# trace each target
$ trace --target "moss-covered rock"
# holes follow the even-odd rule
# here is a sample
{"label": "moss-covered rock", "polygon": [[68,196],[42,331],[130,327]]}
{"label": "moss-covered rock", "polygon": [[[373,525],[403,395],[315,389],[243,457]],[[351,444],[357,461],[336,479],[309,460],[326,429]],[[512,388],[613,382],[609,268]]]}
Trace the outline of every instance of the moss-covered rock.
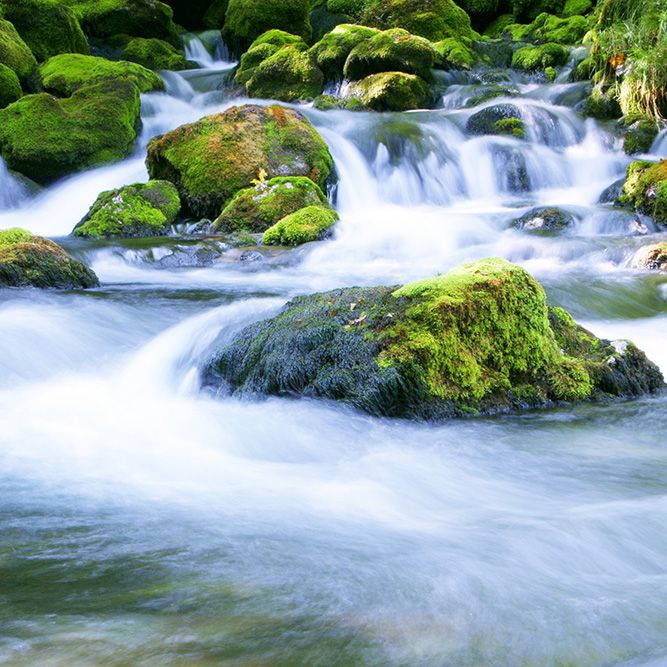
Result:
{"label": "moss-covered rock", "polygon": [[104,238],[119,238],[161,236],[167,233],[170,227],[177,219],[180,209],[180,198],[174,185],[167,181],[152,180],[147,183],[140,183],[101,193],[86,215],[77,225],[73,231],[74,235],[81,237]]}
{"label": "moss-covered rock", "polygon": [[260,34],[272,29],[280,29],[302,37],[307,40],[311,37],[311,28],[309,20],[310,5],[309,0],[229,0],[223,31],[223,36],[228,47],[235,53],[243,53]]}
{"label": "moss-covered rock", "polygon": [[116,80],[82,87],[69,98],[60,100],[47,93],[26,96],[0,111],[0,152],[10,168],[17,171],[42,184],[47,183],[65,175],[125,157],[132,149],[140,113],[139,89],[129,81]]}
{"label": "moss-covered rock", "polygon": [[351,24],[341,24],[325,35],[310,49],[317,65],[322,71],[328,80],[338,80],[343,78],[343,70],[346,60],[353,49],[377,33],[377,29]]}
{"label": "moss-covered rock", "polygon": [[89,53],[89,46],[73,10],[57,0],[5,0],[3,7],[4,18],[11,21],[38,61],[43,61],[55,55],[62,53]]}
{"label": "moss-covered rock", "polygon": [[18,33],[12,23],[0,18],[0,63],[5,65],[16,73],[21,80],[25,81],[37,66],[37,62],[30,49]]}
{"label": "moss-covered rock", "polygon": [[128,42],[123,51],[123,60],[138,64],[150,70],[168,70],[177,71],[187,69],[195,65],[184,58],[184,53],[165,41],[154,38],[134,38]]}
{"label": "moss-covered rock", "polygon": [[545,13],[557,15],[561,13],[564,7],[565,0],[512,0],[512,12],[518,22],[524,23],[528,23],[532,21],[541,14]]}
{"label": "moss-covered rock", "polygon": [[225,384],[236,394],[292,394],[345,401],[371,414],[425,419],[523,409],[564,401],[580,401],[601,395],[634,396],[663,388],[661,372],[632,343],[602,341],[576,325],[563,309],[549,309],[543,288],[522,268],[499,259],[487,259],[455,269],[444,275],[399,287],[350,288],[293,299],[277,317],[249,326],[221,349],[207,371],[206,381],[215,385]]}
{"label": "moss-covered rock", "polygon": [[474,35],[468,14],[452,0],[369,0],[360,20],[366,25],[383,29],[396,28],[403,28],[413,34],[424,37],[433,42],[437,42],[452,37],[462,40],[473,39]]}
{"label": "moss-covered rock", "polygon": [[[229,0],[214,0],[209,5],[203,17],[203,23],[207,28],[220,30],[224,24],[226,12],[229,4]],[[178,22],[178,17],[176,14],[176,19]],[[181,20],[180,23],[184,23]]]}
{"label": "moss-covered rock", "polygon": [[604,90],[598,86],[594,86],[585,102],[584,111],[587,115],[600,120],[606,120],[618,118],[622,115],[621,107],[612,88]]}
{"label": "moss-covered rock", "polygon": [[295,46],[301,51],[307,50],[307,45],[301,37],[286,32],[281,30],[274,29],[266,32],[259,36],[242,56],[235,74],[235,82],[240,85],[244,85],[251,79],[257,68],[263,61],[269,58],[286,46]]}
{"label": "moss-covered rock", "polygon": [[630,155],[638,153],[644,153],[648,152],[659,131],[659,127],[655,120],[641,115],[624,116],[620,123],[621,127],[625,134],[623,146],[625,152]]}
{"label": "moss-covered rock", "polygon": [[358,97],[366,107],[376,111],[403,111],[424,108],[427,103],[429,92],[428,85],[420,77],[402,72],[385,72],[371,75],[351,86],[348,93],[351,97]]}
{"label": "moss-covered rock", "polygon": [[0,232],[0,287],[18,287],[61,288],[68,289],[97,287],[99,282],[94,272],[80,262],[71,258],[59,245],[45,238],[33,234],[25,230],[15,228]]}
{"label": "moss-covered rock", "polygon": [[662,241],[642,248],[637,251],[633,257],[632,262],[633,267],[643,269],[662,271],[667,271],[667,242]]}
{"label": "moss-covered rock", "polygon": [[553,43],[548,43],[543,45],[533,46],[526,46],[515,52],[512,61],[512,67],[531,72],[543,70],[549,67],[555,67],[565,65],[568,59],[568,51],[562,45]]}
{"label": "moss-covered rock", "polygon": [[568,17],[578,15],[583,15],[588,14],[592,10],[596,0],[566,0],[562,13],[563,17]]}
{"label": "moss-covered rock", "polygon": [[576,15],[566,18],[561,18],[547,14],[541,14],[535,20],[531,26],[529,35],[532,40],[547,43],[555,43],[567,45],[573,45],[580,44],[584,36],[589,30],[591,26],[590,22],[582,16]]}
{"label": "moss-covered rock", "polygon": [[253,187],[242,189],[231,198],[214,224],[215,229],[226,232],[246,231],[258,233],[263,232],[286,216],[308,206],[328,206],[327,200],[320,187],[307,177],[279,177],[266,181],[262,181]]}
{"label": "moss-covered rock", "polygon": [[314,100],[313,104],[315,108],[322,111],[337,110],[360,111],[369,110],[360,98],[354,96],[350,96],[343,98],[328,94],[319,96]]}
{"label": "moss-covered rock", "polygon": [[487,107],[471,115],[466,123],[466,129],[470,134],[477,135],[509,134],[523,138],[525,132],[520,109],[514,104],[498,104]]}
{"label": "moss-covered rock", "polygon": [[622,205],[631,206],[636,210],[652,217],[660,223],[667,224],[667,158],[657,163],[645,161],[635,161],[628,166],[626,179],[619,201]]}
{"label": "moss-covered rock", "polygon": [[447,70],[456,69],[471,69],[477,60],[476,52],[467,44],[461,40],[451,37],[432,44],[436,54],[434,63],[436,67]]}
{"label": "moss-covered rock", "polygon": [[213,218],[219,214],[227,200],[240,189],[251,186],[263,169],[269,179],[279,176],[307,176],[323,188],[333,168],[333,161],[326,144],[307,119],[297,111],[276,105],[266,107],[248,105],[232,108],[223,113],[203,118],[195,123],[182,126],[173,131],[152,140],[148,146],[147,167],[152,178],[170,180],[178,187],[184,207],[194,214]]}
{"label": "moss-covered rock", "polygon": [[390,71],[414,74],[425,79],[430,77],[431,70],[434,64],[435,52],[429,41],[421,37],[412,35],[403,29],[397,28],[379,32],[368,39],[362,41],[351,50],[344,66],[344,76],[350,80],[359,80],[369,75]]}
{"label": "moss-covered rock", "polygon": [[356,19],[360,18],[365,10],[369,0],[328,0],[326,4],[328,11],[335,14],[346,14]]}
{"label": "moss-covered rock", "polygon": [[133,83],[142,92],[157,90],[162,90],[164,85],[161,79],[152,71],[138,64],[124,61],[114,62],[98,57],[75,54],[61,54],[50,59],[39,67],[42,85],[46,91],[62,96],[70,96],[77,90],[84,86],[109,81],[127,81]]}
{"label": "moss-covered rock", "polygon": [[338,220],[338,215],[333,209],[320,205],[308,206],[288,215],[280,220],[265,232],[262,238],[263,245],[272,245],[295,246],[310,242],[321,240],[330,234],[333,227]]}
{"label": "moss-covered rock", "polygon": [[326,1],[312,7],[309,18],[312,29],[312,41],[317,42],[326,34],[335,28],[338,24],[348,24],[354,21],[354,18],[348,14],[331,12],[328,8]]}
{"label": "moss-covered rock", "polygon": [[559,232],[575,224],[575,219],[573,215],[567,211],[556,207],[537,207],[530,210],[518,218],[512,221],[513,226],[523,231],[536,232]]}
{"label": "moss-covered rock", "polygon": [[22,91],[19,79],[15,72],[6,66],[0,63],[0,110],[19,99],[22,95]]}

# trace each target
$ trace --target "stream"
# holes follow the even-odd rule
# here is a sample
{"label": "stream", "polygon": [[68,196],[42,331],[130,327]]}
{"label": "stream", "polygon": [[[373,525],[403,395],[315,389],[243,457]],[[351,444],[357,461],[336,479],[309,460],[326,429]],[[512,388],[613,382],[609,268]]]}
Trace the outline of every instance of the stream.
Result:
{"label": "stream", "polygon": [[[167,92],[142,95],[143,130],[134,155],[119,163],[72,176],[35,195],[0,162],[0,228],[19,226],[54,239],[93,267],[103,286],[91,291],[0,290],[0,666],[302,665],[656,667],[667,661],[667,396],[435,424],[373,418],[339,404],[282,398],[248,402],[209,395],[200,388],[199,371],[214,347],[254,320],[274,315],[291,296],[345,286],[401,283],[446,271],[463,262],[496,256],[521,264],[545,286],[551,304],[563,306],[599,337],[632,339],[667,375],[667,277],[631,268],[633,252],[661,236],[650,220],[597,203],[603,190],[623,176],[630,159],[610,129],[571,108],[586,94],[582,83],[538,83],[505,72],[517,94],[472,104],[489,86],[470,77],[449,83],[436,110],[387,114],[301,109],[330,146],[340,182],[332,195],[341,218],[332,239],[258,261],[224,261],[204,266],[173,266],[155,261],[170,254],[159,242],[85,242],[67,236],[101,191],[149,178],[142,160],[150,137],[250,100],[231,98],[224,81],[233,64],[192,35],[186,53],[201,69],[163,73]],[[469,115],[499,102],[517,105],[528,126],[527,138],[466,135]],[[560,205],[576,217],[573,227],[557,235],[532,234],[512,228],[511,221],[535,206]],[[665,131],[654,142],[649,158],[667,155]]]}

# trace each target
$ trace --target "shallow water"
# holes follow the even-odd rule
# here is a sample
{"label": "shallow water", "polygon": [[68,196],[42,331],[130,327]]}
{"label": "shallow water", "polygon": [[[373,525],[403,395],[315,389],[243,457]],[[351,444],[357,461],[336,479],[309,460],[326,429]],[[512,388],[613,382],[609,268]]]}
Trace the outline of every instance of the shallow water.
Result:
{"label": "shallow water", "polygon": [[[518,82],[521,96],[509,98],[531,120],[529,140],[466,136],[464,129],[476,85],[451,90],[439,110],[402,114],[360,114],[303,109],[329,143],[340,179],[335,198],[341,217],[334,239],[249,268],[233,261],[202,268],[159,270],[131,247],[63,240],[71,251],[91,262],[104,284],[91,292],[0,291],[0,639],[0,665],[522,665],[661,665],[667,663],[667,397],[432,425],[372,418],[330,403],[279,399],[243,403],[201,392],[198,372],[214,346],[246,324],[276,312],[290,296],[344,285],[400,283],[482,257],[500,256],[522,264],[544,283],[551,303],[563,305],[599,336],[632,338],[666,371],[667,279],[628,268],[635,248],[661,236],[649,223],[596,204],[602,190],[622,175],[629,160],[610,131],[558,102],[579,96],[578,85]],[[0,199],[0,227],[22,226],[57,239],[68,234],[100,191],[146,178],[142,148],[151,136],[240,102],[228,99],[224,81],[232,65],[190,41],[188,55],[206,69],[167,75],[168,93],[143,96],[144,130],[136,155],[124,162],[69,178],[26,202],[20,193]],[[561,205],[576,215],[576,226],[557,237],[514,231],[510,221],[535,205]],[[514,192],[506,174],[523,163],[530,189]],[[0,170],[2,185],[21,185]],[[665,141],[659,136],[651,153],[657,158]]]}

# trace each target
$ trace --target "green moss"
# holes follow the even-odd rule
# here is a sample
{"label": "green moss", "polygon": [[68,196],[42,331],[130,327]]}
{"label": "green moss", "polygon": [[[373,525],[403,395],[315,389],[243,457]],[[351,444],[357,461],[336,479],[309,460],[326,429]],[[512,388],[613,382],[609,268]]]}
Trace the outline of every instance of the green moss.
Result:
{"label": "green moss", "polygon": [[626,179],[619,200],[621,204],[633,207],[638,211],[653,217],[660,223],[667,224],[667,158],[656,163],[645,161],[635,161],[628,166]]}
{"label": "green moss", "polygon": [[562,13],[563,17],[568,17],[578,15],[584,15],[589,13],[593,8],[594,3],[593,0],[566,0]]}
{"label": "green moss", "polygon": [[309,19],[309,0],[229,0],[223,31],[223,36],[228,47],[235,53],[243,53],[260,34],[272,29],[280,29],[309,40],[312,32]]}
{"label": "green moss", "polygon": [[494,134],[503,135],[507,135],[522,139],[525,138],[525,124],[523,120],[515,118],[511,118],[509,119],[504,119],[496,122],[494,127],[495,131]]}
{"label": "green moss", "polygon": [[427,83],[417,76],[400,72],[386,72],[371,75],[351,86],[349,92],[351,96],[359,98],[365,106],[376,111],[402,111],[423,108],[426,104],[429,92]]}
{"label": "green moss", "polygon": [[655,120],[645,116],[639,115],[633,115],[622,118],[621,125],[625,132],[623,148],[627,154],[645,153],[648,152],[659,131],[659,127]]}
{"label": "green moss", "polygon": [[397,28],[379,32],[368,39],[360,42],[350,53],[345,63],[344,74],[347,79],[354,80],[359,80],[371,74],[392,71],[404,72],[410,74],[414,74],[423,78],[429,78],[436,54],[432,46],[426,39],[413,35],[402,29]]}
{"label": "green moss", "polygon": [[14,102],[22,96],[22,91],[19,79],[13,70],[0,63],[0,109],[1,109]]}
{"label": "green moss", "polygon": [[335,14],[345,14],[357,19],[360,18],[366,7],[367,0],[328,0],[327,5],[328,11]]}
{"label": "green moss", "polygon": [[502,14],[489,23],[483,33],[487,37],[494,39],[501,38],[506,32],[509,26],[513,25],[515,22],[515,17],[511,14]]}
{"label": "green moss", "polygon": [[474,51],[461,40],[454,38],[448,38],[432,44],[436,52],[435,65],[444,69],[471,69],[474,65],[477,59]]}
{"label": "green moss", "polygon": [[123,51],[123,59],[140,65],[151,70],[168,70],[177,71],[187,69],[192,65],[186,59],[183,53],[165,41],[154,38],[134,38],[128,42]]}
{"label": "green moss", "polygon": [[603,90],[601,87],[597,86],[593,88],[586,101],[585,111],[588,116],[602,120],[617,118],[621,116],[621,109],[613,89],[609,89]]}
{"label": "green moss", "polygon": [[473,135],[484,135],[513,133],[512,131],[523,126],[520,109],[513,104],[503,103],[485,107],[471,115],[466,123],[466,130]]}
{"label": "green moss", "polygon": [[483,26],[498,15],[499,4],[498,0],[460,0],[456,3],[467,12],[476,26]]}
{"label": "green moss", "polygon": [[45,90],[62,96],[68,96],[83,86],[106,81],[123,80],[133,83],[142,92],[163,89],[164,85],[161,79],[153,72],[138,64],[123,61],[113,62],[102,58],[77,54],[61,54],[50,59],[39,67],[42,84]]}
{"label": "green moss", "polygon": [[59,100],[48,94],[28,95],[0,111],[0,152],[11,169],[18,171],[39,183],[46,183],[68,174],[125,157],[132,149],[140,112],[139,91],[133,83],[125,81],[108,81],[80,88],[69,99]]}
{"label": "green moss", "polygon": [[543,13],[554,14],[560,14],[564,6],[565,0],[512,0],[512,12],[519,22],[528,22],[532,21],[538,16]]}
{"label": "green moss", "polygon": [[361,99],[356,97],[351,97],[341,98],[331,95],[321,95],[314,99],[314,107],[320,111],[337,110],[360,111],[367,110],[367,108]]}
{"label": "green moss", "polygon": [[236,193],[226,205],[221,214],[215,221],[215,228],[220,231],[231,232],[241,230],[253,232],[263,232],[286,216],[308,206],[328,206],[327,199],[318,185],[306,177],[279,177],[260,183],[253,187],[243,189]]}
{"label": "green moss", "polygon": [[512,61],[513,68],[529,71],[534,71],[543,70],[548,67],[562,66],[567,62],[568,56],[568,52],[562,45],[549,43],[537,46],[527,46],[522,48],[515,52]]}
{"label": "green moss", "polygon": [[582,16],[576,15],[566,18],[561,18],[551,15],[545,13],[538,16],[530,26],[526,36],[533,40],[541,42],[571,45],[580,44],[584,36],[591,27],[590,21]]}
{"label": "green moss", "polygon": [[332,80],[342,79],[344,65],[351,51],[357,46],[377,33],[376,29],[350,24],[341,24],[325,35],[310,49],[317,65],[322,71],[327,79]]}
{"label": "green moss", "polygon": [[320,240],[329,234],[332,228],[338,220],[338,214],[332,209],[319,205],[303,208],[283,218],[264,233],[262,240],[263,245],[276,245],[295,246],[314,241]]}
{"label": "green moss", "polygon": [[37,63],[35,58],[30,49],[20,36],[13,25],[6,20],[0,19],[0,64],[3,64],[14,71],[21,80],[25,81],[36,67]]}
{"label": "green moss", "polygon": [[36,58],[40,62],[60,53],[78,53],[89,54],[89,49],[87,41],[72,9],[55,0],[12,0],[4,3],[4,16],[7,20],[11,21]]}
{"label": "green moss", "polygon": [[15,228],[0,232],[0,286],[11,287],[70,288],[87,288],[99,286],[97,276],[82,263],[71,258],[60,246],[49,240],[32,234],[25,230]]}
{"label": "green moss", "polygon": [[73,231],[76,236],[97,238],[161,236],[167,233],[171,225],[175,222],[180,211],[180,198],[174,185],[167,181],[148,181],[150,182],[125,186],[119,189],[101,193],[86,215]]}
{"label": "green moss", "polygon": [[194,214],[213,218],[218,215],[226,201],[240,189],[251,186],[261,170],[265,170],[267,177],[286,176],[307,176],[323,188],[334,164],[326,144],[306,118],[296,111],[276,105],[266,107],[247,105],[240,107],[233,107],[221,114],[207,117],[151,140],[148,146],[147,167],[152,178],[169,180],[177,185],[185,207]]}

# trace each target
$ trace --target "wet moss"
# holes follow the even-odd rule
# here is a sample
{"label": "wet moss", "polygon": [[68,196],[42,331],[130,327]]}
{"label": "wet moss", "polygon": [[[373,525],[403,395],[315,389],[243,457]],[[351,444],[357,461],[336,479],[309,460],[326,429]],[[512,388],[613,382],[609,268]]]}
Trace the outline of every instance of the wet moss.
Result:
{"label": "wet moss", "polygon": [[563,17],[568,17],[578,15],[583,15],[588,14],[592,10],[595,3],[594,0],[566,0],[562,13]]}
{"label": "wet moss", "polygon": [[20,82],[15,72],[5,65],[0,63],[0,110],[19,99],[22,95],[22,91]]}
{"label": "wet moss", "polygon": [[424,108],[427,102],[429,93],[428,86],[420,77],[402,72],[385,72],[371,75],[351,86],[349,92],[350,96],[359,98],[366,107],[376,111],[403,111]]}
{"label": "wet moss", "polygon": [[614,90],[610,88],[604,89],[600,86],[595,86],[586,100],[585,109],[586,115],[602,120],[606,120],[618,118],[622,115],[621,107],[616,97]]}
{"label": "wet moss", "polygon": [[123,60],[138,64],[150,70],[168,70],[177,71],[190,68],[193,64],[186,60],[183,51],[162,40],[154,38],[134,38],[128,42],[123,51]]}
{"label": "wet moss", "polygon": [[21,81],[26,81],[38,64],[30,49],[10,22],[0,18],[0,64],[3,64],[15,72]]}
{"label": "wet moss", "polygon": [[516,105],[504,103],[506,104],[497,104],[483,108],[470,116],[466,123],[466,130],[473,135],[513,134],[516,129],[520,130],[523,136],[523,124],[520,110]]}
{"label": "wet moss", "polygon": [[566,64],[568,57],[568,51],[561,44],[549,43],[536,46],[527,46],[522,48],[515,52],[512,61],[512,67],[528,71],[536,71],[543,70],[548,67],[554,67]]}
{"label": "wet moss", "polygon": [[659,131],[659,126],[654,119],[637,114],[624,117],[621,121],[621,126],[625,132],[623,147],[625,152],[630,155],[638,153],[644,153],[648,152]]}
{"label": "wet moss", "polygon": [[518,118],[509,118],[507,119],[499,120],[494,125],[494,134],[503,135],[507,135],[522,139],[525,138],[525,124],[523,120]]}
{"label": "wet moss", "polygon": [[573,45],[580,44],[585,34],[589,31],[592,26],[589,20],[582,16],[576,15],[566,18],[561,18],[547,14],[540,14],[530,26],[529,39],[545,43],[555,43],[567,45]]}
{"label": "wet moss", "polygon": [[316,64],[322,71],[328,80],[338,80],[343,78],[343,70],[346,60],[353,49],[377,33],[376,29],[350,24],[342,24],[336,26],[333,30],[324,35],[311,49],[311,53],[315,59]]}
{"label": "wet moss", "polygon": [[140,183],[101,193],[86,215],[73,231],[74,235],[81,237],[100,238],[121,238],[158,236],[166,234],[177,218],[181,208],[179,195],[174,185],[167,181],[150,181],[146,183]]}
{"label": "wet moss", "polygon": [[247,51],[241,58],[240,62],[235,74],[235,81],[237,84],[244,85],[250,80],[258,66],[265,60],[278,52],[282,47],[290,45],[297,46],[300,50],[304,50],[308,47],[301,37],[296,36],[281,30],[271,30],[262,34],[255,40]]}
{"label": "wet moss", "polygon": [[333,209],[320,205],[308,206],[288,215],[280,220],[265,232],[262,238],[263,245],[276,245],[295,246],[325,238],[330,233],[332,228],[338,220],[338,215]]}
{"label": "wet moss", "polygon": [[667,159],[656,163],[645,161],[635,161],[628,165],[626,179],[619,200],[621,204],[633,207],[640,212],[653,217],[657,221],[663,224],[667,224]]}
{"label": "wet moss", "polygon": [[477,57],[473,49],[461,40],[452,37],[437,42],[432,45],[436,52],[435,62],[435,66],[445,69],[471,69],[475,64]]}

